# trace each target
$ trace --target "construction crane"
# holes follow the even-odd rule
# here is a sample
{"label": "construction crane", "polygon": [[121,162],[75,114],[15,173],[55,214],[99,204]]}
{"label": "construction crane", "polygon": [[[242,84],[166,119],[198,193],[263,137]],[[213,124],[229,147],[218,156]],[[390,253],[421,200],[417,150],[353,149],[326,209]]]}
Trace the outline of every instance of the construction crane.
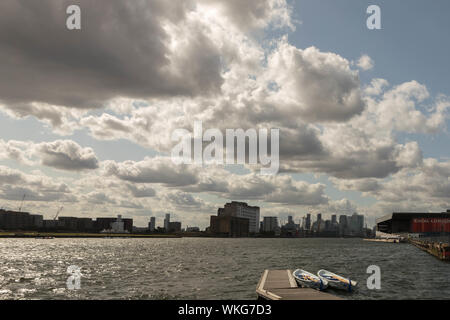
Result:
{"label": "construction crane", "polygon": [[21,212],[23,205],[26,194],[24,194],[22,198],[22,199],[18,212]]}
{"label": "construction crane", "polygon": [[62,210],[63,208],[63,206],[61,206],[58,210],[53,220],[55,221]]}

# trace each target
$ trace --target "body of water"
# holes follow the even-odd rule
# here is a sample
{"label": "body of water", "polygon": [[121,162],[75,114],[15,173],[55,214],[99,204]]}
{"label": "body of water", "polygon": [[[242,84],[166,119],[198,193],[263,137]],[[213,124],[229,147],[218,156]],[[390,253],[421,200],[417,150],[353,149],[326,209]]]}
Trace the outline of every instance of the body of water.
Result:
{"label": "body of water", "polygon": [[[178,239],[0,239],[0,299],[256,299],[255,291],[258,280],[265,269],[291,269],[302,268],[315,274],[321,268],[350,277],[360,283],[355,293],[333,292],[349,299],[450,299],[450,264],[439,260],[409,244],[397,244],[366,242],[359,239],[254,239],[182,238]],[[81,289],[73,291],[66,289],[67,267],[74,264],[82,269]],[[366,284],[369,275],[365,271],[370,264],[381,267],[381,290],[368,290]]]}

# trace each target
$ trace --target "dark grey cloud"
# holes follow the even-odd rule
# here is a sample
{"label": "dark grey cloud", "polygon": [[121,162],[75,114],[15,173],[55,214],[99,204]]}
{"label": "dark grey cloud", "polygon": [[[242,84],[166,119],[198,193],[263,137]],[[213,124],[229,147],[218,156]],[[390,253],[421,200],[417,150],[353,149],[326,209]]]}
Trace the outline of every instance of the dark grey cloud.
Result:
{"label": "dark grey cloud", "polygon": [[[32,1],[2,0],[0,4],[0,58],[2,65],[0,76],[0,99],[6,106],[21,115],[33,113],[30,102],[39,102],[54,105],[83,108],[99,108],[105,101],[117,96],[140,97],[187,95],[192,96],[217,92],[222,84],[220,56],[217,49],[201,27],[197,26],[185,40],[183,57],[171,56],[169,45],[173,36],[164,28],[164,24],[183,22],[192,3],[188,1],[142,0],[136,1],[47,0]],[[82,30],[70,31],[66,29],[66,8],[73,4],[80,5],[82,13]],[[57,125],[59,120],[54,114],[48,113],[45,117],[51,119]]]}

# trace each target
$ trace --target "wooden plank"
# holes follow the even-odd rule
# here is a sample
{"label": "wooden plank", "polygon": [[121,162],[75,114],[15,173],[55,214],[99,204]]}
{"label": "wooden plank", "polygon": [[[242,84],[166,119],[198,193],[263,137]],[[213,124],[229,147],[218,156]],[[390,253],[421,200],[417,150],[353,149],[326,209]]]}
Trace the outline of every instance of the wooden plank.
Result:
{"label": "wooden plank", "polygon": [[268,291],[265,289],[266,285],[266,281],[269,273],[269,270],[265,270],[258,284],[256,292],[257,292],[258,296],[259,296],[262,298],[270,300],[281,300],[281,297]]}
{"label": "wooden plank", "polygon": [[289,288],[291,287],[288,275],[287,274],[287,270],[270,270],[268,273],[265,283],[264,289],[269,290],[267,289],[284,288]]}
{"label": "wooden plank", "polygon": [[291,270],[287,270],[288,275],[290,284],[291,289],[292,288],[297,288],[298,286],[296,281],[294,277],[293,276],[293,272]]}

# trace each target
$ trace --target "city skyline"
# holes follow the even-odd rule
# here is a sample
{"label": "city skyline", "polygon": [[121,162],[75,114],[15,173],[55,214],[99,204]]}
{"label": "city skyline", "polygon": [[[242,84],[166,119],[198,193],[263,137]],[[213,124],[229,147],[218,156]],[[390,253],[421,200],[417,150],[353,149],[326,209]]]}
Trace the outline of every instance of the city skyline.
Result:
{"label": "city skyline", "polygon": [[[293,216],[291,215],[287,216],[287,220],[279,217],[270,216],[260,216],[260,207],[250,206],[242,202],[232,201],[225,204],[224,208],[218,208],[217,215],[235,215],[242,218],[249,219],[250,223],[249,232],[253,233],[261,232],[260,224],[267,219],[275,219],[277,227],[285,225],[294,224],[299,228],[308,230],[314,228],[314,223],[320,220],[326,222],[331,221],[331,223],[341,223],[341,217],[350,217],[356,215],[364,217],[364,215],[360,215],[356,212],[350,215],[341,214],[339,215],[335,213],[328,216],[331,219],[327,219],[327,215],[308,213],[301,215]],[[84,226],[89,220],[92,224],[96,219],[112,221],[117,218],[92,217],[88,218],[74,215],[59,215],[64,207],[60,207],[53,219],[46,219],[43,215],[33,212],[8,210],[4,208],[0,208],[0,214],[4,213],[15,214],[22,214],[31,215],[30,223],[33,227],[56,228],[59,221],[63,223],[59,226],[63,226],[68,223],[75,223],[71,219],[82,221]],[[129,227],[130,231],[132,226],[140,229],[147,228],[151,233],[159,228],[167,230],[171,230],[171,223],[177,225],[176,229],[182,230],[181,225],[184,225],[183,221],[171,221],[171,213],[163,213],[162,223],[158,224],[157,216],[150,216],[147,224],[144,228],[142,225],[133,225],[132,219],[124,218],[131,221]],[[186,228],[203,228],[195,225],[186,225]],[[119,220],[122,218],[121,215],[117,215]],[[235,204],[237,204],[238,212],[236,210]],[[27,230],[22,227],[16,228]],[[242,206],[248,209],[239,208]],[[230,209],[236,213],[228,211]],[[2,227],[2,223],[0,223],[0,228]],[[298,220],[298,224],[294,223]],[[336,218],[339,217],[339,222]],[[208,225],[205,230],[210,226]],[[367,226],[367,222],[364,224]]]}
{"label": "city skyline", "polygon": [[[450,207],[450,154],[448,133],[450,98],[448,83],[450,47],[445,38],[450,25],[445,13],[450,7],[448,1],[408,1],[408,15],[400,2],[379,1],[383,19],[381,30],[369,30],[366,26],[368,1],[319,1],[249,0],[248,6],[239,1],[192,0],[187,4],[157,0],[125,4],[112,0],[106,15],[101,4],[87,0],[24,2],[5,0],[0,3],[0,58],[7,63],[0,77],[0,207],[17,210],[24,195],[23,210],[53,218],[59,207],[64,206],[63,216],[97,217],[122,216],[132,218],[138,226],[146,226],[153,215],[160,221],[168,211],[174,220],[187,225],[205,228],[218,207],[231,200],[242,201],[261,207],[260,217],[275,216],[281,221],[291,215],[300,220],[307,212],[326,216],[359,213],[364,215],[370,227],[378,216],[397,211],[443,211]],[[170,159],[173,131],[181,127],[192,133],[195,121],[202,121],[204,129],[280,129],[280,171],[272,176],[260,175],[258,165],[176,165]],[[82,30],[66,30],[66,6],[76,3],[81,4]],[[42,13],[29,18],[21,13],[35,10]],[[44,47],[38,40],[44,36],[48,41]]]}

